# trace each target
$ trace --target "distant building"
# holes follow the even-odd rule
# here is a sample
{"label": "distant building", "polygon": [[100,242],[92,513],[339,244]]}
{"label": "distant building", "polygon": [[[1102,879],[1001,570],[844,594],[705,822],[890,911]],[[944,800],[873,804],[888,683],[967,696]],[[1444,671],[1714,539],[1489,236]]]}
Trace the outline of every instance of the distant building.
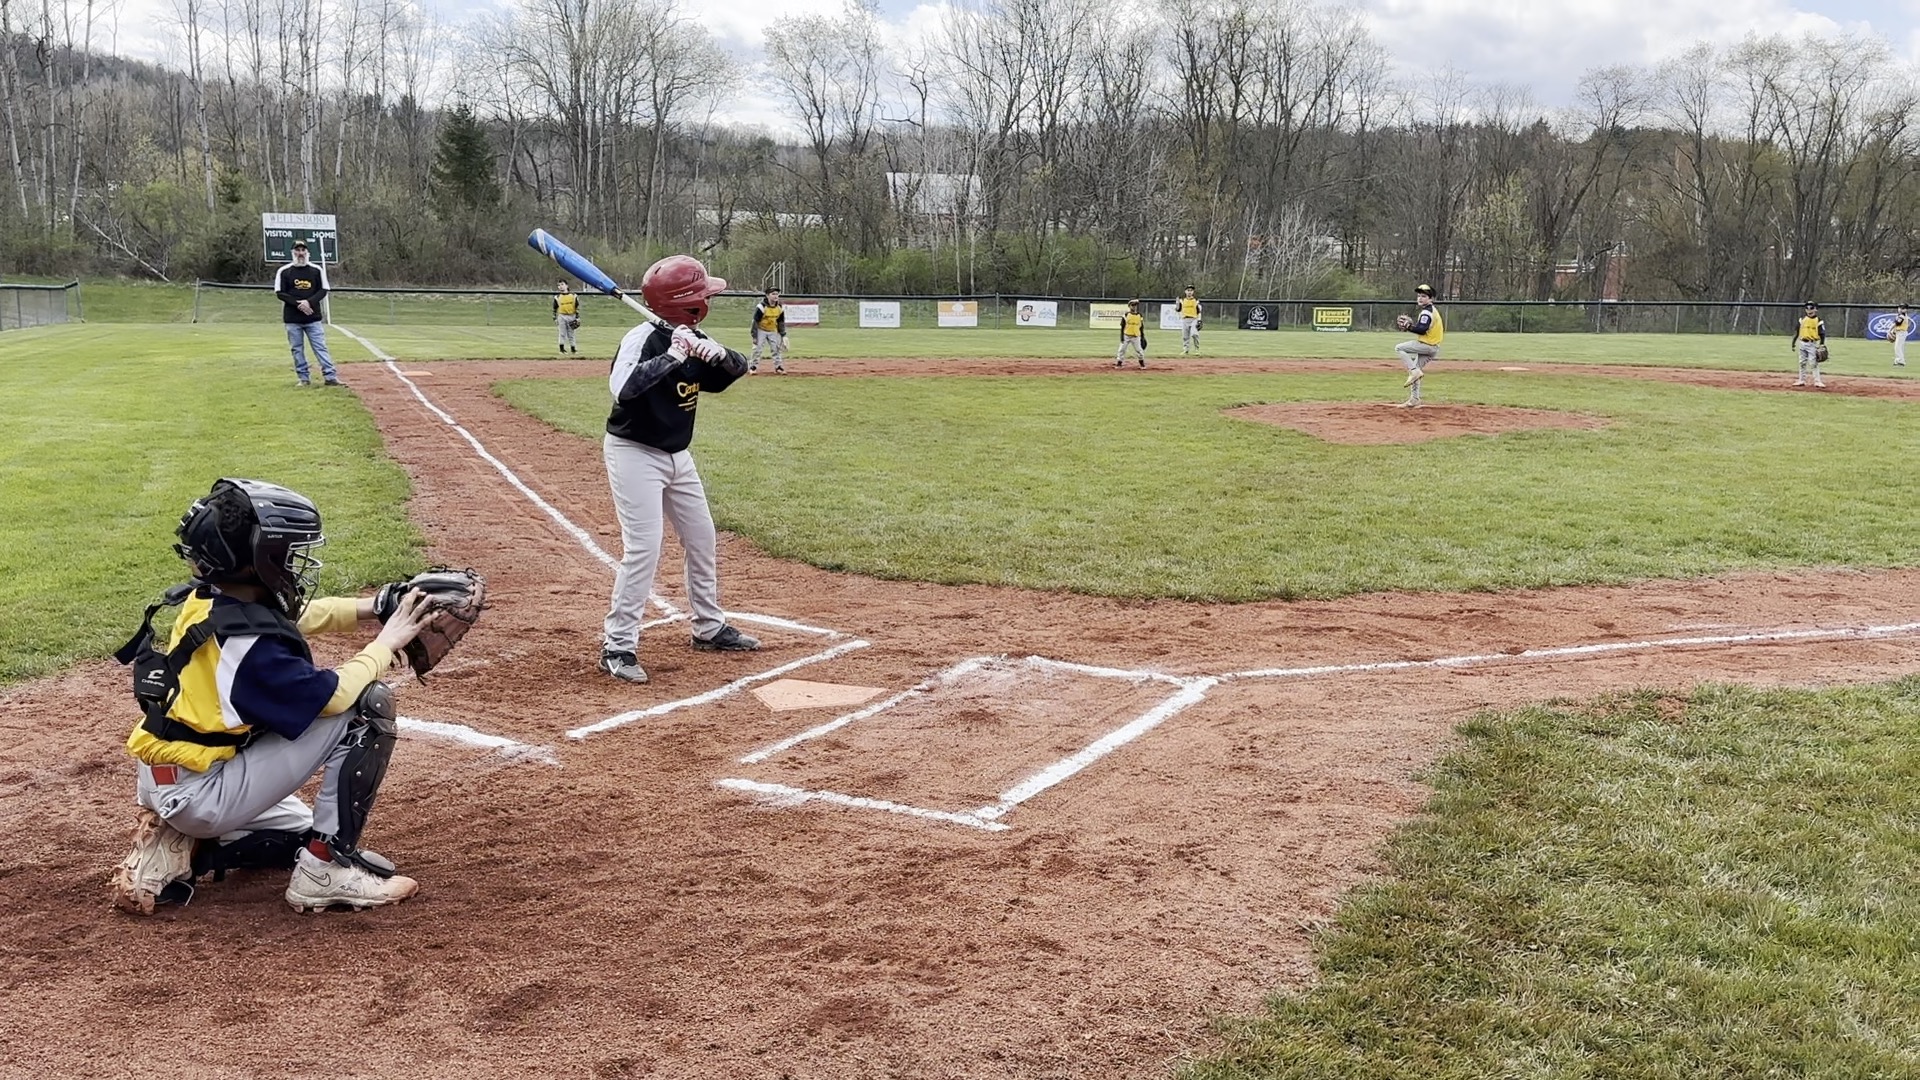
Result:
{"label": "distant building", "polygon": [[926,217],[952,217],[958,215],[974,218],[982,214],[981,184],[976,174],[890,172],[886,174],[889,197],[895,207],[909,214]]}

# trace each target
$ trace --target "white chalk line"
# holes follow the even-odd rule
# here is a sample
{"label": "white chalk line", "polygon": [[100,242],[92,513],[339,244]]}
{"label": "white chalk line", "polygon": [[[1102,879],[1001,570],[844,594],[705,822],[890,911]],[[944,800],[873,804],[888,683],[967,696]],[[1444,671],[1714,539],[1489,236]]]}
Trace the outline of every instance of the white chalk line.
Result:
{"label": "white chalk line", "polygon": [[[1733,634],[1597,643],[1527,650],[1515,653],[1471,654],[1422,660],[1262,669],[1208,676],[1176,676],[1145,669],[1122,669],[1070,663],[1036,656],[1026,657],[1020,664],[1031,669],[1068,671],[1101,678],[1170,682],[1179,688],[1170,698],[1077,751],[1042,768],[998,796],[997,801],[965,813],[932,812],[915,814],[933,821],[971,825],[975,821],[996,821],[1014,808],[1075,775],[1206,698],[1210,691],[1225,681],[1267,678],[1275,679],[1487,665],[1558,659],[1580,660],[1639,650],[1822,640],[1857,640],[1906,636],[1920,631],[1920,622],[1860,627],[1756,631]],[[755,751],[740,759],[743,764],[757,764],[783,751],[889,709],[977,671],[1011,664],[1004,656],[982,656],[960,662],[904,692]],[[853,796],[801,792],[820,797],[798,801],[817,801],[859,809],[890,810],[896,804],[874,805]],[[759,790],[742,781],[722,783],[737,790]]]}
{"label": "white chalk line", "polygon": [[559,765],[551,747],[523,743],[504,737],[481,732],[467,725],[425,720],[401,716],[396,719],[401,730],[415,733],[431,738],[492,750],[511,760],[534,762],[550,765]]}
{"label": "white chalk line", "polygon": [[738,778],[729,778],[716,781],[718,787],[765,796],[780,802],[821,802],[857,809],[864,809],[900,814],[988,831],[1007,831],[1011,826],[962,813],[942,811],[825,790],[811,790]]}
{"label": "white chalk line", "polygon": [[590,735],[620,727],[644,719],[652,718],[685,708],[709,703],[728,696],[754,684],[772,679],[803,667],[825,661],[854,650],[869,647],[870,642],[856,639],[838,644],[822,652],[795,660],[766,671],[748,675],[722,686],[698,695],[608,717],[592,724],[570,730],[566,734],[570,739],[581,740]]}

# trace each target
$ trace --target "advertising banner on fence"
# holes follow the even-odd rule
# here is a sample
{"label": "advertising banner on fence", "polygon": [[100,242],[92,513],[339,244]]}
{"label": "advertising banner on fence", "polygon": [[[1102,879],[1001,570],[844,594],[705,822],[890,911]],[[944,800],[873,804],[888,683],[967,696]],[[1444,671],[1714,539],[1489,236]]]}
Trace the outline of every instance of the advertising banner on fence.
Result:
{"label": "advertising banner on fence", "polygon": [[[1869,312],[1866,324],[1865,335],[1868,340],[1891,340],[1893,323],[1897,314],[1891,311],[1883,312]],[[1914,315],[1909,311],[1909,323],[1907,332],[1909,341],[1920,341],[1920,333],[1916,333],[1917,328],[1913,321]]]}
{"label": "advertising banner on fence", "polygon": [[1314,331],[1335,332],[1346,332],[1350,330],[1353,322],[1353,309],[1349,307],[1315,307],[1313,311],[1313,327]]}
{"label": "advertising banner on fence", "polygon": [[1089,308],[1088,328],[1119,330],[1120,321],[1127,311],[1127,305],[1123,303],[1090,303]]}
{"label": "advertising banner on fence", "polygon": [[783,304],[788,326],[818,326],[820,322],[820,306],[818,301],[806,301],[786,300]]}
{"label": "advertising banner on fence", "polygon": [[1182,319],[1176,303],[1164,303],[1160,305],[1159,320],[1159,328],[1163,330],[1179,331],[1183,329]]}
{"label": "advertising banner on fence", "polygon": [[1058,311],[1057,302],[1050,300],[1021,300],[1016,302],[1016,325],[1020,327],[1037,327],[1052,328],[1057,326]]}
{"label": "advertising banner on fence", "polygon": [[937,306],[937,326],[944,328],[973,327],[978,326],[978,303],[974,301],[942,301]]}
{"label": "advertising banner on fence", "polygon": [[863,328],[899,328],[901,324],[901,304],[896,301],[860,301],[859,326]]}
{"label": "advertising banner on fence", "polygon": [[1240,306],[1238,327],[1243,330],[1274,330],[1277,324],[1277,310],[1273,305],[1262,303],[1244,303]]}

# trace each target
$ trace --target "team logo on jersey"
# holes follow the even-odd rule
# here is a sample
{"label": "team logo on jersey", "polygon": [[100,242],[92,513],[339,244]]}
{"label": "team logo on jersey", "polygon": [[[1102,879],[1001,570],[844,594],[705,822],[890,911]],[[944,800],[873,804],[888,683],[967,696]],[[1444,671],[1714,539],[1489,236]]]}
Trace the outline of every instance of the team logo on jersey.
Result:
{"label": "team logo on jersey", "polygon": [[697,400],[700,390],[699,383],[680,382],[675,385],[681,399],[679,405],[683,410],[692,411],[697,407]]}

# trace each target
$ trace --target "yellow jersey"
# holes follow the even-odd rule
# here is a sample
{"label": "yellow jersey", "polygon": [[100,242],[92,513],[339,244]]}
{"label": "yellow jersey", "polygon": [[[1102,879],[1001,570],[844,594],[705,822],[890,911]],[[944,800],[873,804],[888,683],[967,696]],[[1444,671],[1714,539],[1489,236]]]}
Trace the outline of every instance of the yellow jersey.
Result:
{"label": "yellow jersey", "polygon": [[563,316],[574,316],[578,310],[578,295],[570,292],[556,295],[554,301],[556,314]]}
{"label": "yellow jersey", "polygon": [[1818,317],[1804,317],[1799,320],[1798,331],[1798,340],[1805,342],[1818,342],[1824,337],[1824,330],[1822,320]]}
{"label": "yellow jersey", "polygon": [[1896,316],[1889,329],[1889,337],[1893,338],[1910,333],[1912,326],[1912,320],[1906,316]]}
{"label": "yellow jersey", "polygon": [[[1417,340],[1424,344],[1437,346],[1442,343],[1444,336],[1444,324],[1440,311],[1435,307],[1427,307],[1419,318],[1425,318],[1427,323],[1425,329],[1417,335]],[[1416,321],[1416,327],[1421,324]]]}
{"label": "yellow jersey", "polygon": [[1183,297],[1178,302],[1178,312],[1182,318],[1197,318],[1200,313],[1200,303],[1197,298]]}
{"label": "yellow jersey", "polygon": [[1142,335],[1144,324],[1144,317],[1137,312],[1128,312],[1122,319],[1121,328],[1123,337],[1130,338],[1137,338]]}
{"label": "yellow jersey", "polygon": [[784,313],[784,305],[776,304],[762,304],[759,308],[759,315],[756,325],[759,330],[769,333],[778,332]]}

